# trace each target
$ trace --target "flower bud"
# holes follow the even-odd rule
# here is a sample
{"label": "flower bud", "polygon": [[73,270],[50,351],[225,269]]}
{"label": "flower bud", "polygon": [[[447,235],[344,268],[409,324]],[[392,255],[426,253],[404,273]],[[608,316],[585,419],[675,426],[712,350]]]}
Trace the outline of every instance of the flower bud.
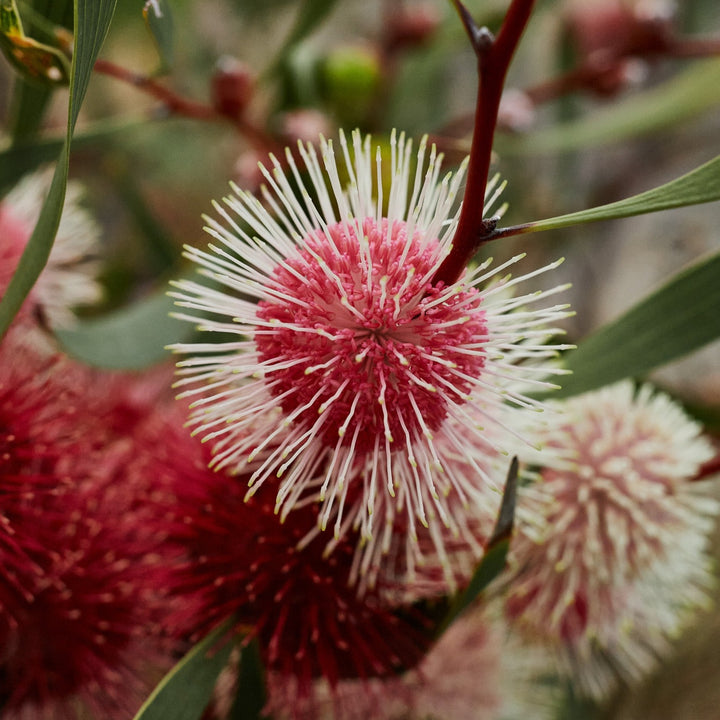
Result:
{"label": "flower bud", "polygon": [[393,50],[400,50],[420,46],[429,40],[439,26],[440,18],[436,8],[430,5],[424,4],[417,7],[400,9],[391,16],[387,32],[387,44]]}
{"label": "flower bud", "polygon": [[371,49],[355,46],[340,48],[331,52],[324,60],[320,69],[321,84],[324,98],[342,125],[353,125],[362,124],[370,112],[375,97],[380,86],[382,73],[378,57]]}
{"label": "flower bud", "polygon": [[254,87],[254,75],[246,65],[237,59],[225,55],[218,62],[211,83],[212,104],[215,110],[222,115],[235,120],[244,113],[252,98]]}

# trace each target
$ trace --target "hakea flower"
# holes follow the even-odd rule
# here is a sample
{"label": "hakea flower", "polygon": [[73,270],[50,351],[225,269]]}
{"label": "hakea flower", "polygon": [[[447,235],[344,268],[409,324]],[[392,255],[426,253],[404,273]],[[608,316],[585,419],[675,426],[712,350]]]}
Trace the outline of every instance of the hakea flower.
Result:
{"label": "hakea flower", "polygon": [[[139,501],[134,492],[146,480],[128,475],[123,469],[133,453],[127,407],[110,407],[105,399],[109,384],[66,360],[43,354],[26,339],[25,327],[11,330],[0,349],[0,493],[3,499],[0,517],[0,692],[4,718],[76,718],[84,706],[103,718],[124,717],[136,709],[145,690],[137,655],[150,663],[159,653],[152,636],[161,604],[153,574],[159,563],[158,537],[135,509]],[[112,442],[122,428],[126,437]]]}
{"label": "hakea flower", "polygon": [[318,503],[307,502],[280,524],[271,501],[255,497],[245,501],[243,487],[224,473],[209,471],[207,447],[189,439],[180,424],[160,429],[153,466],[153,474],[177,498],[174,506],[168,509],[167,542],[184,550],[184,558],[170,567],[165,583],[175,599],[165,621],[168,632],[175,637],[197,639],[230,616],[235,617],[238,629],[258,638],[265,666],[307,691],[314,678],[323,677],[334,686],[341,678],[384,676],[415,664],[429,645],[429,633],[424,631],[422,619],[411,611],[403,618],[383,602],[379,593],[367,592],[362,598],[347,582],[357,541],[350,537],[327,557],[327,541],[317,527]]}
{"label": "hakea flower", "polygon": [[312,695],[298,698],[297,685],[270,672],[268,679],[268,700],[265,711],[278,720],[285,718],[315,720],[425,720],[430,718],[448,720],[516,720],[549,718],[556,710],[551,693],[537,683],[540,665],[536,654],[525,652],[506,636],[506,628],[485,607],[465,614],[449,627],[415,668],[401,675],[381,679],[343,680],[333,690],[322,680],[314,683]]}
{"label": "hakea flower", "polygon": [[[556,264],[511,280],[503,274],[519,257],[491,269],[491,260],[468,270],[450,286],[432,279],[451,249],[457,219],[456,201],[465,168],[441,178],[441,158],[422,141],[416,159],[404,136],[390,138],[389,186],[378,148],[375,160],[370,139],[354,133],[351,150],[343,134],[339,137],[345,166],[339,170],[331,142],[321,141],[321,161],[312,145],[298,145],[304,168],[287,151],[287,172],[275,158],[272,171],[261,169],[270,187],[263,190],[264,203],[240,189],[216,209],[221,219],[208,219],[208,232],[218,242],[207,250],[187,248],[186,254],[213,283],[178,282],[177,304],[197,312],[181,316],[205,330],[238,336],[236,341],[178,345],[173,349],[192,356],[178,364],[186,397],[199,396],[191,418],[195,431],[214,445],[213,466],[244,475],[249,462],[264,458],[247,477],[250,497],[265,483],[275,486],[277,510],[283,519],[316,481],[318,462],[323,465],[320,524],[341,527],[351,488],[361,488],[358,501],[365,515],[361,536],[372,537],[379,494],[403,494],[406,510],[424,524],[449,521],[449,496],[468,497],[480,480],[446,472],[446,458],[436,439],[442,434],[454,454],[470,455],[487,440],[485,427],[501,427],[506,402],[515,407],[539,406],[524,393],[541,386],[557,347],[546,342],[557,330],[547,326],[567,314],[564,306],[536,306],[559,289],[512,297],[509,290]],[[496,183],[485,198],[488,212],[501,191]],[[499,450],[512,428],[501,428]],[[347,189],[342,189],[341,174],[349,178]]]}
{"label": "hakea flower", "polygon": [[[463,498],[458,492],[447,498],[448,516],[445,523],[430,522],[425,526],[417,522],[405,499],[405,488],[401,485],[393,498],[382,486],[374,511],[378,519],[378,529],[370,538],[361,533],[362,538],[354,557],[350,580],[361,594],[379,582],[391,602],[406,602],[452,594],[467,583],[477,566],[495,526],[507,474],[508,458],[498,452],[485,438],[465,455],[459,453],[455,444],[442,429],[435,438],[435,444],[445,461],[445,473],[460,486],[463,478],[475,478],[475,484]],[[347,514],[343,526],[335,531],[338,538],[345,538],[346,528],[364,529],[367,517],[361,504],[356,503]],[[453,427],[451,437],[472,434],[472,425],[462,426]],[[430,493],[426,486],[420,488],[426,504],[432,509]],[[331,540],[328,549],[330,553],[337,541]],[[487,429],[491,439],[493,429]],[[370,468],[364,474],[370,477]]]}
{"label": "hakea flower", "polygon": [[700,428],[667,396],[646,385],[636,391],[630,380],[562,402],[539,438],[546,450],[538,483],[524,490],[521,508],[537,522],[523,526],[511,548],[514,570],[505,608],[518,632],[556,648],[561,668],[571,671],[582,691],[599,697],[612,688],[616,674],[630,680],[644,675],[667,646],[667,639],[682,627],[690,611],[707,602],[712,581],[707,553],[708,536],[720,507],[693,480],[702,464],[712,456],[712,446],[700,435]]}
{"label": "hakea flower", "polygon": [[[55,241],[47,265],[33,289],[26,307],[39,313],[52,327],[71,326],[76,319],[72,308],[97,303],[102,297],[102,289],[96,279],[99,267],[96,257],[98,252],[99,230],[94,220],[80,205],[82,190],[80,184],[70,181],[67,188],[64,207]],[[0,203],[0,295],[5,292],[35,226],[52,178],[51,170],[43,170],[26,176]]]}

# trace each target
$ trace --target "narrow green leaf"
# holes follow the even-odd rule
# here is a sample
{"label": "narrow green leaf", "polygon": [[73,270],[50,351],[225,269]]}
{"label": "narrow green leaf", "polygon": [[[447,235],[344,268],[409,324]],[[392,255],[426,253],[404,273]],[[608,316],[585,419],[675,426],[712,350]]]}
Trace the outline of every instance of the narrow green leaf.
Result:
{"label": "narrow green leaf", "polygon": [[231,0],[231,4],[234,10],[240,14],[244,20],[254,22],[259,20],[264,21],[268,18],[272,18],[279,11],[284,7],[292,3],[295,0]]}
{"label": "narrow green leaf", "polygon": [[248,645],[243,648],[239,663],[237,689],[236,696],[228,720],[260,720],[266,701],[265,673],[257,639],[253,639]]}
{"label": "narrow green leaf", "polygon": [[174,308],[173,300],[166,295],[166,287],[151,296],[132,305],[97,319],[87,320],[70,329],[57,331],[57,336],[64,350],[69,354],[89,365],[109,369],[138,370],[168,359],[169,353],[164,346],[176,342],[181,342],[193,332],[192,325],[168,316]]}
{"label": "narrow green leaf", "polygon": [[[35,136],[43,121],[46,109],[55,87],[47,84],[29,83],[19,76],[15,80],[10,112],[9,133],[14,143],[26,142]],[[34,0],[31,8],[27,8],[24,25],[29,35],[36,38],[39,34],[47,37],[49,43],[58,46],[59,32],[69,35],[66,31],[72,28],[73,20],[73,0]]]}
{"label": "narrow green leaf", "polygon": [[574,372],[563,379],[563,388],[552,393],[552,397],[563,397],[585,392],[628,377],[637,377],[687,354],[720,337],[720,252],[678,274],[662,287],[632,308],[616,321],[603,327],[580,343],[578,348],[565,356],[565,365]]}
{"label": "narrow green leaf", "polygon": [[330,13],[338,0],[302,0],[295,22],[287,38],[280,53],[272,65],[271,72],[279,69],[299,44],[313,32]]}
{"label": "narrow green leaf", "polygon": [[15,0],[0,0],[0,33],[5,36],[25,37],[22,24],[16,4]]}
{"label": "narrow green leaf", "polygon": [[574,692],[572,686],[568,683],[564,683],[562,700],[558,705],[555,720],[598,720],[601,716],[598,706],[591,700],[580,697]]}
{"label": "narrow green leaf", "polygon": [[18,75],[14,84],[9,117],[8,129],[13,143],[26,142],[35,135],[41,126],[47,106],[52,95],[53,90],[50,86],[31,84]]}
{"label": "narrow green leaf", "polygon": [[147,253],[148,265],[157,276],[170,270],[177,263],[180,252],[180,245],[175,242],[168,231],[155,215],[149,206],[141,187],[138,186],[137,178],[133,175],[124,167],[116,168],[113,173],[114,185],[137,226],[142,232],[145,242],[145,249]]}
{"label": "narrow green leaf", "polygon": [[481,593],[505,568],[514,521],[517,489],[518,471],[518,460],[514,456],[509,468],[501,505],[495,528],[486,548],[485,553],[466,589],[454,599],[447,614],[439,625],[438,636],[443,633],[463,611],[476,600]]}
{"label": "narrow green leaf", "polygon": [[548,129],[519,135],[498,137],[497,148],[501,155],[518,155],[569,152],[637,137],[671,127],[698,116],[720,104],[720,60],[714,59],[695,62],[686,70],[659,87],[637,93],[606,108],[585,115],[580,119],[554,125]]}
{"label": "narrow green leaf", "polygon": [[[19,76],[15,80],[9,116],[10,120],[8,127],[13,143],[26,142],[34,136],[42,124],[47,106],[55,88],[47,84],[29,83]],[[24,26],[30,36],[35,37],[39,34],[47,36],[58,46],[58,30],[63,31],[73,26],[73,0],[34,0],[32,7],[27,9]]]}
{"label": "narrow green leaf", "polygon": [[63,208],[66,189],[71,140],[81,105],[85,95],[94,63],[109,28],[117,0],[74,0],[74,49],[70,77],[70,91],[67,134],[56,168],[48,195],[42,209],[37,223],[6,292],[0,301],[0,335],[5,333],[24,300],[47,262],[57,230]]}
{"label": "narrow green leaf", "polygon": [[[15,183],[21,176],[42,164],[56,159],[65,142],[65,138],[49,136],[15,143],[0,144],[0,190]],[[144,118],[138,120],[104,120],[90,125],[73,137],[73,148],[82,147],[124,132],[129,132],[148,127],[148,120]]]}
{"label": "narrow green leaf", "polygon": [[147,27],[155,42],[160,59],[160,66],[158,73],[166,73],[172,68],[174,57],[174,28],[172,14],[167,0],[147,0],[143,9],[143,16]]}
{"label": "narrow green leaf", "polygon": [[202,715],[211,698],[217,678],[227,663],[234,643],[225,637],[232,623],[228,621],[217,628],[191,650],[163,679],[137,713],[134,720],[198,720]]}
{"label": "narrow green leaf", "polygon": [[[34,0],[32,4],[33,10],[44,18],[53,25],[67,28],[69,31],[73,26],[73,0]],[[30,33],[34,32],[32,23],[30,26]]]}
{"label": "narrow green leaf", "polygon": [[692,171],[661,186],[623,200],[589,209],[526,224],[500,229],[492,237],[497,238],[546,230],[612,219],[616,219],[680,207],[716,201],[720,199],[720,155]]}

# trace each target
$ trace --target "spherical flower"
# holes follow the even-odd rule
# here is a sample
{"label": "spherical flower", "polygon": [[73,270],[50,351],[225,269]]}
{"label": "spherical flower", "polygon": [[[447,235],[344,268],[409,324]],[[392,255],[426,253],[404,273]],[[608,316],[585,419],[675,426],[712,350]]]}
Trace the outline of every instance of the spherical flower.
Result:
{"label": "spherical flower", "polygon": [[[382,487],[376,501],[375,514],[378,519],[376,532],[369,534],[367,527],[367,515],[361,503],[350,504],[343,526],[336,531],[336,537],[345,538],[345,527],[360,532],[361,541],[356,550],[350,580],[362,593],[378,584],[393,602],[409,602],[452,594],[468,582],[484,553],[485,546],[495,526],[502,496],[498,488],[504,487],[509,459],[500,453],[488,442],[477,443],[466,455],[461,454],[442,429],[434,441],[445,462],[444,469],[449,478],[456,478],[457,487],[467,487],[465,494],[453,493],[447,500],[448,513],[443,522],[433,522],[434,517],[425,525],[418,522],[405,496],[405,487],[401,485],[393,497]],[[418,490],[432,513],[433,507],[429,490],[425,485]],[[468,427],[453,423],[453,433],[460,437],[471,433]],[[331,552],[336,542],[333,538],[328,545]],[[492,439],[492,428],[486,431]]]}
{"label": "spherical flower", "polygon": [[[96,279],[99,266],[96,256],[98,252],[99,230],[94,220],[80,205],[82,190],[79,184],[72,181],[68,183],[63,211],[55,241],[47,264],[31,293],[26,309],[36,310],[52,327],[71,326],[75,319],[73,308],[96,303],[102,298],[102,289]],[[0,294],[4,292],[14,273],[19,260],[32,233],[51,183],[52,173],[49,169],[25,176],[0,203]]]}
{"label": "spherical flower", "polygon": [[556,711],[553,694],[537,682],[541,666],[535,653],[524,652],[506,633],[506,628],[495,616],[494,608],[483,607],[464,614],[445,631],[416,668],[395,677],[342,681],[333,689],[321,680],[314,683],[312,694],[300,699],[295,685],[272,673],[268,677],[268,701],[265,710],[278,720],[363,720],[368,717],[377,720],[516,720],[550,718]]}
{"label": "spherical flower", "polygon": [[179,424],[174,431],[169,425],[162,430],[153,465],[153,472],[177,499],[167,512],[167,542],[183,550],[181,559],[169,567],[165,583],[175,600],[165,622],[168,632],[176,637],[196,639],[232,615],[239,629],[257,638],[266,667],[307,691],[314,678],[323,677],[333,686],[342,678],[392,675],[400,668],[413,666],[431,642],[420,617],[410,610],[404,618],[384,603],[379,593],[368,592],[361,598],[348,581],[356,541],[353,537],[338,545],[330,556],[326,551],[327,541],[317,527],[318,503],[306,503],[281,524],[271,502],[256,497],[244,502],[244,490],[233,477],[207,469],[208,456],[200,442],[189,440]]}
{"label": "spherical flower", "polygon": [[[513,430],[503,425],[504,406],[537,407],[524,393],[542,386],[557,347],[547,341],[557,330],[548,325],[565,315],[565,306],[538,307],[554,290],[511,297],[510,289],[554,265],[512,280],[502,274],[518,257],[491,269],[491,260],[469,270],[450,286],[432,279],[450,250],[457,221],[457,197],[465,168],[440,179],[441,158],[422,141],[416,160],[403,136],[391,138],[389,179],[378,148],[375,160],[370,140],[355,133],[351,148],[341,134],[343,165],[338,167],[331,142],[321,141],[322,162],[312,145],[299,145],[302,166],[288,150],[285,171],[275,158],[272,172],[262,168],[268,184],[261,201],[239,189],[216,208],[220,220],[208,218],[208,232],[217,242],[206,250],[187,248],[186,255],[200,266],[211,283],[178,282],[177,304],[196,312],[180,316],[208,331],[224,333],[224,341],[177,345],[174,349],[191,357],[178,363],[186,396],[203,394],[192,412],[194,430],[215,446],[214,466],[239,473],[261,456],[262,460],[249,476],[249,497],[267,482],[276,485],[276,508],[283,518],[308,491],[322,465],[320,524],[325,527],[332,516],[341,528],[350,488],[361,488],[359,501],[366,517],[362,536],[372,537],[379,494],[403,494],[408,512],[422,524],[449,519],[448,497],[456,493],[463,501],[480,479],[446,473],[446,459],[437,439],[443,433],[446,447],[461,455],[472,455],[476,446],[487,442],[486,427],[500,428],[500,449]],[[499,187],[486,198],[488,211],[499,193]],[[456,429],[467,426],[473,431],[461,434]]]}
{"label": "spherical flower", "polygon": [[562,665],[573,672],[581,690],[599,696],[608,691],[616,673],[630,680],[644,674],[687,618],[687,611],[707,602],[711,582],[706,547],[718,506],[693,479],[702,464],[712,456],[712,446],[700,435],[700,428],[667,396],[646,385],[637,390],[629,380],[558,404],[540,439],[547,452],[537,485],[525,488],[521,504],[527,516],[535,516],[538,525],[525,524],[512,545],[513,575],[505,608],[517,630],[557,649]]}
{"label": "spherical flower", "polygon": [[[0,493],[3,499],[0,517],[0,687],[4,718],[79,718],[81,706],[93,710],[97,717],[125,717],[136,708],[145,688],[138,675],[141,665],[156,658],[158,649],[152,636],[161,604],[153,574],[159,556],[158,537],[137,517],[135,492],[141,479],[128,476],[123,469],[133,448],[125,439],[117,440],[115,431],[129,432],[126,409],[109,407],[106,401],[107,383],[65,360],[44,355],[25,341],[24,328],[16,328],[5,338],[0,353]],[[116,427],[106,424],[111,415]]]}

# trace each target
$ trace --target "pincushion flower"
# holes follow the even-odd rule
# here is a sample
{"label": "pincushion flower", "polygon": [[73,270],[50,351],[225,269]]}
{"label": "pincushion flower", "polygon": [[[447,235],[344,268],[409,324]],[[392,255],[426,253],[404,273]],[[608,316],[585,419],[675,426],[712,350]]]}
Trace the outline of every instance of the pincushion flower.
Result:
{"label": "pincushion flower", "polygon": [[707,552],[708,536],[718,512],[718,503],[706,496],[702,483],[692,482],[702,464],[712,456],[712,449],[697,425],[667,396],[646,385],[637,390],[629,380],[558,404],[540,439],[547,451],[538,484],[525,489],[523,504],[526,516],[538,519],[538,526],[526,525],[515,540],[511,552],[515,570],[507,599],[507,613],[519,631],[556,649],[561,666],[572,672],[583,692],[601,696],[612,686],[615,673],[632,680],[647,672],[672,635],[681,628],[691,610],[705,603],[712,583]]}
{"label": "pincushion flower", "polygon": [[245,501],[243,487],[233,478],[207,468],[208,452],[198,441],[189,441],[180,423],[158,428],[145,439],[157,438],[151,472],[175,500],[167,509],[167,542],[182,551],[178,561],[169,565],[165,582],[174,601],[164,622],[168,632],[175,637],[197,639],[232,615],[239,629],[257,638],[265,665],[288,682],[297,683],[301,695],[308,693],[314,678],[324,678],[333,686],[342,678],[393,675],[398,668],[414,666],[430,644],[430,634],[423,632],[421,619],[409,608],[407,617],[401,617],[385,603],[378,592],[367,592],[361,598],[348,581],[356,540],[349,536],[328,558],[326,550],[327,541],[317,527],[318,503],[305,503],[280,524],[271,502],[258,497]]}
{"label": "pincushion flower", "polygon": [[136,492],[147,480],[124,471],[133,450],[130,436],[136,426],[124,403],[115,404],[106,381],[63,359],[40,352],[21,326],[11,330],[0,349],[0,525],[0,686],[4,718],[80,718],[82,706],[101,717],[125,717],[136,708],[145,686],[139,678],[140,664],[158,657],[158,646],[152,637],[161,603],[153,576],[162,550],[152,526],[145,526],[145,510],[138,510]]}
{"label": "pincushion flower", "polygon": [[[262,169],[268,184],[261,201],[239,189],[216,208],[220,220],[208,218],[208,232],[217,241],[206,250],[188,247],[185,253],[211,282],[179,281],[176,303],[195,312],[180,315],[205,329],[238,339],[174,346],[175,351],[191,356],[178,364],[185,395],[206,394],[196,403],[191,419],[196,432],[215,446],[214,466],[241,474],[257,457],[263,460],[249,476],[249,497],[271,479],[276,488],[276,509],[283,518],[308,491],[322,465],[320,524],[325,527],[333,516],[336,530],[342,527],[344,507],[358,501],[365,516],[363,537],[372,537],[379,493],[394,497],[402,489],[406,508],[422,524],[449,519],[448,496],[457,495],[462,503],[482,479],[445,472],[446,459],[436,439],[442,432],[451,451],[467,456],[486,439],[486,426],[500,428],[499,450],[513,431],[501,421],[505,406],[538,407],[525,393],[542,385],[557,347],[547,342],[557,331],[551,324],[566,314],[565,306],[543,306],[543,301],[560,288],[512,297],[510,290],[556,264],[514,279],[502,275],[519,257],[491,268],[491,260],[468,270],[450,285],[432,279],[451,249],[464,167],[441,178],[441,158],[422,141],[416,159],[405,137],[391,137],[389,183],[379,150],[355,132],[351,148],[341,134],[343,164],[339,168],[332,143],[322,140],[319,158],[313,145],[299,145],[300,166],[288,150],[285,171],[275,158],[272,171]],[[486,197],[488,211],[500,192],[498,187]],[[472,426],[472,432],[458,433],[459,427]],[[349,178],[345,190],[340,175]]]}
{"label": "pincushion flower", "polygon": [[[71,326],[75,320],[74,307],[97,303],[102,297],[102,289],[96,278],[98,270],[99,229],[89,213],[81,207],[80,202],[83,192],[79,184],[71,181],[68,185],[62,214],[55,241],[47,265],[31,293],[27,306],[37,310],[52,327]],[[50,185],[52,174],[48,169],[25,176],[0,203],[0,293],[4,293],[34,228]]]}
{"label": "pincushion flower", "polygon": [[[401,485],[392,498],[388,492],[380,492],[376,499],[375,514],[378,519],[378,530],[367,536],[367,516],[361,503],[351,504],[344,525],[335,535],[344,538],[344,528],[360,529],[362,539],[354,557],[350,580],[361,593],[379,583],[384,592],[408,602],[454,593],[469,580],[484,552],[485,546],[495,526],[502,496],[498,489],[504,487],[509,460],[492,446],[493,431],[488,427],[485,438],[464,455],[457,451],[456,443],[448,439],[444,429],[435,437],[435,444],[445,463],[444,469],[449,478],[476,478],[475,484],[469,486],[467,495],[462,499],[456,492],[447,498],[448,513],[444,523],[430,522],[425,525],[418,523],[405,500],[405,488]],[[460,437],[472,434],[472,425],[464,426],[453,424],[452,433]],[[427,487],[421,487],[426,505],[432,510],[432,501]],[[336,541],[331,540],[328,549],[331,553]]]}
{"label": "pincushion flower", "polygon": [[401,675],[361,680],[344,679],[332,690],[324,680],[316,681],[309,697],[299,698],[296,685],[275,674],[270,674],[268,680],[268,701],[265,710],[278,720],[362,720],[369,718],[376,720],[516,720],[550,718],[558,711],[550,688],[537,682],[546,667],[537,654],[519,647],[496,616],[495,608],[483,607],[466,613],[450,626],[416,667]]}
{"label": "pincushion flower", "polygon": [[360,597],[347,581],[357,541],[350,537],[328,558],[325,551],[327,542],[317,527],[318,503],[308,503],[291,514],[285,523],[279,523],[271,502],[256,497],[244,502],[244,489],[235,479],[209,469],[207,448],[189,438],[181,424],[158,426],[146,439],[158,438],[150,470],[175,501],[166,510],[166,542],[182,551],[178,561],[170,564],[163,584],[171,593],[170,609],[163,622],[170,636],[197,639],[232,615],[239,630],[257,638],[265,666],[289,683],[296,683],[301,696],[308,693],[314,678],[325,678],[333,687],[342,678],[393,675],[398,668],[414,666],[430,644],[430,633],[423,630],[422,619],[409,608],[407,617],[401,617],[374,592]]}

